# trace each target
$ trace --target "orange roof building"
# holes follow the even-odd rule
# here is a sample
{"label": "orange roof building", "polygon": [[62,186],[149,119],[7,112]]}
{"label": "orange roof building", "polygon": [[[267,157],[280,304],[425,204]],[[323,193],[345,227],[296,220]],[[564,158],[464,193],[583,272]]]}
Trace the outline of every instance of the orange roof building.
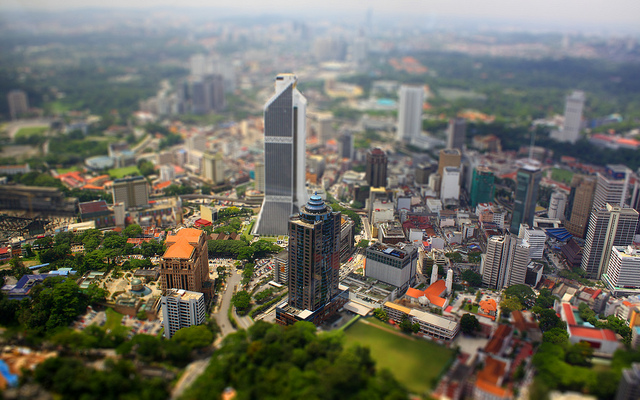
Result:
{"label": "orange roof building", "polygon": [[446,297],[446,282],[443,280],[438,280],[423,291],[413,288],[409,288],[406,293],[406,297],[413,303],[417,303],[425,305],[434,306],[444,309],[448,306],[448,300]]}
{"label": "orange roof building", "polygon": [[478,374],[474,391],[474,398],[479,399],[512,399],[512,391],[507,388],[503,388],[502,384],[506,371],[508,371],[508,366],[506,362],[487,356],[484,367]]}
{"label": "orange roof building", "polygon": [[211,299],[213,285],[209,279],[208,260],[208,252],[206,238],[206,234],[198,229],[186,228],[180,230],[174,235],[169,235],[165,242],[167,249],[162,257],[160,264],[160,269],[161,287],[164,293],[167,289],[182,289],[190,291],[204,293],[207,300]]}

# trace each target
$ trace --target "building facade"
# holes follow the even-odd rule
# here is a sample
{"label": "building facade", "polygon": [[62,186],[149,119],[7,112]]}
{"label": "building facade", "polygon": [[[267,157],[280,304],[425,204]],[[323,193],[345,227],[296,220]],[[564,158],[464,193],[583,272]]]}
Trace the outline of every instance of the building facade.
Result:
{"label": "building facade", "polygon": [[367,153],[366,160],[366,169],[365,178],[368,184],[372,187],[386,187],[387,183],[387,169],[388,161],[385,152],[378,148],[375,148]]}
{"label": "building facade", "polygon": [[387,245],[380,243],[375,243],[366,249],[365,272],[366,277],[375,279],[398,288],[398,294],[401,295],[405,293],[409,287],[415,283],[418,257],[418,250],[412,245]]}
{"label": "building facade", "polygon": [[219,153],[215,155],[207,152],[203,153],[203,161],[202,176],[205,180],[210,181],[215,185],[219,185],[224,184],[225,180],[225,174],[223,156]]}
{"label": "building facade", "polygon": [[480,166],[474,169],[471,183],[470,196],[470,201],[471,207],[475,207],[481,203],[492,203],[494,200],[494,186],[495,176],[493,172],[488,168]]}
{"label": "building facade", "polygon": [[163,318],[164,334],[167,339],[170,339],[179,329],[202,324],[205,322],[206,312],[206,307],[203,293],[188,291],[181,289],[169,289],[161,298],[161,305]]}
{"label": "building facade", "polygon": [[191,228],[180,229],[175,235],[169,235],[165,242],[167,249],[160,260],[160,274],[161,288],[163,292],[172,289],[181,289],[205,294],[205,298],[208,302],[212,295],[213,282],[209,279],[208,260],[208,251],[205,232]]}
{"label": "building facade", "polygon": [[461,152],[457,149],[444,149],[439,152],[438,173],[442,178],[443,172],[445,167],[454,167],[459,168],[461,165]]}
{"label": "building facade", "polygon": [[123,178],[114,180],[112,188],[113,199],[114,203],[124,202],[126,209],[132,208],[147,207],[149,202],[149,186],[147,180],[142,176],[136,176],[138,177]]}
{"label": "building facade", "polygon": [[8,103],[9,107],[10,116],[12,120],[18,119],[19,116],[27,112],[29,108],[27,93],[22,90],[13,90],[8,93],[7,98]]}
{"label": "building facade", "polygon": [[555,191],[551,196],[550,199],[548,211],[548,217],[554,219],[563,219],[564,217],[567,200],[567,197],[565,193],[559,191]]}
{"label": "building facade", "polygon": [[422,131],[422,113],[425,94],[423,86],[415,86],[401,85],[399,92],[399,104],[398,117],[397,140],[408,142],[413,138],[419,137]]}
{"label": "building facade", "polygon": [[596,178],[591,176],[574,175],[571,184],[571,191],[567,203],[564,223],[565,227],[572,235],[580,238],[584,238],[586,234],[592,207],[596,186]]}
{"label": "building facade", "polygon": [[582,115],[585,99],[585,94],[581,91],[575,91],[566,97],[565,104],[564,121],[562,129],[557,135],[556,139],[562,142],[567,142],[574,143],[579,139],[579,135],[582,123]]}
{"label": "building facade", "polygon": [[611,252],[609,262],[606,270],[602,275],[602,279],[612,292],[628,289],[636,289],[640,288],[640,251],[630,245],[628,246],[613,246]]}
{"label": "building facade", "polygon": [[264,117],[265,197],[255,228],[255,232],[260,235],[284,235],[288,233],[288,222],[291,215],[297,213],[305,203],[307,198],[305,183],[305,165],[306,109],[307,101],[296,88],[297,80],[296,76],[291,74],[281,74],[276,77],[275,88],[275,94],[266,104],[264,110]]}
{"label": "building facade", "polygon": [[462,118],[454,118],[450,119],[447,130],[447,149],[457,149],[461,152],[463,152],[465,143],[466,135],[466,121]]}
{"label": "building facade", "polygon": [[443,173],[440,191],[440,197],[443,202],[446,200],[459,200],[460,196],[460,168],[456,167],[448,167],[443,168]]}
{"label": "building facade", "polygon": [[606,204],[616,205],[622,207],[626,204],[629,187],[629,183],[631,172],[625,165],[607,165],[604,173],[597,173],[597,183],[594,195],[592,210],[601,208]]}
{"label": "building facade", "polygon": [[542,173],[538,165],[531,162],[527,162],[517,171],[517,177],[514,206],[510,229],[512,233],[517,234],[521,223],[525,223],[530,226],[533,226],[533,219],[535,215],[535,210],[537,199],[538,188],[542,177]]}

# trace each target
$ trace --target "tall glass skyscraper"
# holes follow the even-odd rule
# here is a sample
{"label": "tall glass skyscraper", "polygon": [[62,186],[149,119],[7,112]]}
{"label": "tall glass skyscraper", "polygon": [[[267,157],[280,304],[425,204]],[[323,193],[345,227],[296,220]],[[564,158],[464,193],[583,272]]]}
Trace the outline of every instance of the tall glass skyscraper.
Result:
{"label": "tall glass skyscraper", "polygon": [[255,229],[255,233],[262,235],[286,235],[289,217],[299,211],[301,206],[306,202],[307,196],[305,185],[305,174],[306,100],[296,88],[297,78],[292,74],[281,74],[276,77],[275,88],[275,94],[266,104],[264,110],[264,129],[265,135],[264,142],[265,196]]}
{"label": "tall glass skyscraper", "polygon": [[527,160],[520,168],[517,173],[517,182],[513,212],[510,228],[510,232],[517,235],[520,228],[520,224],[524,223],[533,227],[533,222],[537,200],[538,187],[543,176],[538,164],[531,160]]}

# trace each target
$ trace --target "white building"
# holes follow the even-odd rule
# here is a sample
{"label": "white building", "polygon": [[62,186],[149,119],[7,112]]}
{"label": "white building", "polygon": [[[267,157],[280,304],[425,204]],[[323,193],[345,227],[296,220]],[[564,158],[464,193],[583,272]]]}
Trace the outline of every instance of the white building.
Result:
{"label": "white building", "polygon": [[166,338],[170,339],[179,329],[201,324],[205,322],[206,311],[204,293],[188,291],[181,289],[168,289],[166,295],[162,296],[161,300],[162,314],[163,312],[164,333]]}
{"label": "white building", "polygon": [[548,212],[548,217],[554,219],[564,219],[565,209],[567,201],[567,196],[562,192],[556,191],[551,195]]}
{"label": "white building", "polygon": [[160,178],[159,178],[161,182],[171,181],[175,179],[175,168],[171,165],[161,165],[159,169],[160,169]]}
{"label": "white building", "polygon": [[365,277],[373,278],[388,284],[398,287],[398,294],[404,294],[409,287],[415,283],[417,268],[418,253],[416,248],[412,245],[405,245],[399,244],[398,247],[379,243],[375,243],[366,249]]}
{"label": "white building", "polygon": [[460,329],[460,325],[457,321],[438,315],[426,312],[419,309],[405,307],[395,303],[389,302],[385,302],[383,308],[394,322],[399,323],[406,317],[412,323],[418,323],[420,326],[420,333],[427,335],[436,339],[445,340],[450,340],[454,339]]}
{"label": "white building", "polygon": [[440,197],[442,201],[452,199],[459,200],[460,188],[459,182],[460,180],[460,168],[454,167],[445,167],[443,170],[443,174],[440,193],[441,195]]}
{"label": "white building", "polygon": [[640,288],[640,252],[630,245],[628,246],[613,246],[607,269],[605,273],[603,273],[602,277],[606,284],[613,290],[616,288],[630,288],[635,289]]}
{"label": "white building", "polygon": [[557,140],[564,142],[569,142],[574,143],[578,140],[582,122],[582,115],[585,99],[585,94],[581,91],[574,91],[572,94],[566,97],[565,106],[564,121],[562,129],[559,133]]}
{"label": "white building", "polygon": [[397,130],[397,140],[410,142],[413,137],[419,137],[422,131],[422,112],[425,95],[423,86],[415,86],[401,85],[399,93],[398,127]]}
{"label": "white building", "polygon": [[542,229],[536,228],[531,228],[525,224],[520,224],[519,237],[525,240],[529,243],[530,251],[530,257],[533,259],[542,259],[543,257],[546,239],[546,233]]}

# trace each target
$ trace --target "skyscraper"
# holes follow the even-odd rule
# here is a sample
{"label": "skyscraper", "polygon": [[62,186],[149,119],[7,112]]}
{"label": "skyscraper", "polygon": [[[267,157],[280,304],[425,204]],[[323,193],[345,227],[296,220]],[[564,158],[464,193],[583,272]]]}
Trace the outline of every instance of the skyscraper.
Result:
{"label": "skyscraper", "polygon": [[533,226],[533,222],[537,200],[537,194],[542,174],[538,164],[531,160],[527,160],[517,172],[517,182],[513,212],[510,230],[512,233],[517,234],[521,224],[525,223],[530,226]]}
{"label": "skyscraper", "polygon": [[567,201],[564,225],[567,230],[574,236],[581,238],[585,237],[592,208],[593,199],[596,186],[596,177],[579,175],[573,175],[571,186],[571,191]]}
{"label": "skyscraper", "polygon": [[366,158],[366,180],[371,187],[386,187],[387,181],[387,165],[388,161],[385,152],[378,148],[374,148],[367,153]]}
{"label": "skyscraper", "polygon": [[473,170],[473,175],[471,183],[470,198],[470,205],[475,208],[480,203],[490,203],[494,201],[494,183],[495,177],[493,171],[486,167],[480,166]]}
{"label": "skyscraper", "polygon": [[9,108],[10,116],[12,120],[17,119],[19,115],[27,112],[29,108],[27,95],[25,91],[19,90],[13,90],[8,93],[7,97]]}
{"label": "skyscraper", "polygon": [[608,203],[622,207],[626,204],[627,197],[629,189],[629,181],[631,172],[625,165],[607,165],[604,173],[597,173],[597,183],[593,200],[592,209],[598,209]]}
{"label": "skyscraper", "polygon": [[339,154],[341,158],[345,158],[351,160],[354,158],[354,135],[350,132],[346,132],[339,136],[338,140],[339,144]]}
{"label": "skyscraper", "polygon": [[626,246],[632,243],[638,223],[638,212],[630,208],[622,208],[617,205],[606,204],[605,206],[592,211],[590,220],[581,263],[581,268],[586,272],[588,279],[599,279],[607,267],[613,246]]}
{"label": "skyscraper", "polygon": [[461,153],[464,147],[466,136],[466,121],[462,118],[454,118],[449,121],[447,132],[447,149],[458,149]]}
{"label": "skyscraper", "polygon": [[123,202],[126,208],[147,207],[149,202],[148,193],[148,182],[144,177],[140,176],[124,178],[114,180],[112,188],[113,202],[116,203]]}
{"label": "skyscraper", "polygon": [[223,158],[220,153],[214,154],[216,155],[206,152],[203,155],[203,160],[202,177],[206,180],[211,181],[215,185],[219,185],[224,183],[225,179],[225,172]]}
{"label": "skyscraper", "polygon": [[531,259],[530,252],[530,245],[526,239],[517,239],[512,236],[510,243],[510,252],[507,266],[508,270],[505,274],[505,279],[503,287],[508,287],[519,284],[524,284],[526,277],[527,267]]}
{"label": "skyscraper", "polygon": [[422,113],[425,94],[423,86],[411,86],[403,85],[400,87],[399,100],[398,123],[397,136],[397,140],[401,141],[410,142],[412,138],[419,137],[422,131]]}
{"label": "skyscraper", "polygon": [[169,340],[179,329],[197,325],[204,323],[206,318],[206,309],[204,295],[203,293],[188,291],[181,289],[168,289],[161,297],[161,305],[163,317],[164,335]]}
{"label": "skyscraper", "polygon": [[518,238],[512,235],[506,234],[502,236],[493,236],[488,239],[487,244],[487,252],[482,257],[481,273],[483,286],[493,289],[500,289],[517,284],[524,284],[526,276],[527,266],[531,260],[530,253],[530,245],[526,240]]}
{"label": "skyscraper", "polygon": [[443,173],[440,193],[440,197],[443,202],[446,200],[459,200],[460,194],[460,168],[448,166],[444,168]]}
{"label": "skyscraper", "polygon": [[444,168],[450,166],[459,168],[461,165],[461,152],[457,149],[443,149],[439,151],[438,173],[442,178]]}
{"label": "skyscraper", "polygon": [[331,310],[331,305],[339,293],[338,286],[340,263],[339,264],[340,253],[339,249],[341,225],[341,212],[334,212],[317,194],[312,196],[307,204],[303,206],[299,214],[291,218],[288,223],[289,233],[289,270],[288,280],[289,296],[287,306],[276,309],[276,321],[281,324],[287,325],[298,320],[305,320],[317,323],[324,319]]}
{"label": "skyscraper", "polygon": [[550,199],[548,211],[548,218],[556,218],[563,219],[565,213],[565,209],[567,200],[567,197],[565,193],[559,191],[555,191],[551,196]]}
{"label": "skyscraper", "polygon": [[292,74],[279,74],[275,82],[275,94],[266,104],[264,109],[265,183],[265,196],[255,229],[256,233],[260,235],[287,235],[287,224],[290,216],[298,212],[306,200],[305,173],[306,100],[296,88],[297,78]]}
{"label": "skyscraper", "polygon": [[585,94],[581,91],[574,91],[571,95],[567,96],[565,103],[564,121],[562,129],[558,134],[557,139],[562,142],[569,142],[574,143],[578,140],[582,121],[582,115],[585,99]]}

